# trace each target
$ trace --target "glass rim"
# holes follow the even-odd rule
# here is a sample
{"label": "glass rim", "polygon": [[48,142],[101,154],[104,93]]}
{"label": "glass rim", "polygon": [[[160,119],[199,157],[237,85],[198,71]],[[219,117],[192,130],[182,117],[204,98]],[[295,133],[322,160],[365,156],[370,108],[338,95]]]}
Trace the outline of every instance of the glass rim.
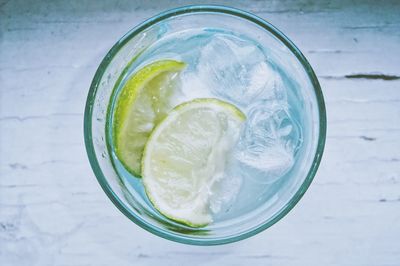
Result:
{"label": "glass rim", "polygon": [[[100,185],[108,197],[121,212],[133,222],[149,232],[166,239],[186,244],[197,245],[218,245],[230,243],[245,239],[255,235],[273,225],[285,216],[300,200],[312,182],[316,173],[321,160],[324,149],[326,137],[326,111],[322,91],[318,80],[311,66],[305,57],[292,41],[273,25],[261,18],[246,11],[234,8],[218,5],[193,5],[180,7],[163,12],[146,20],[130,30],[116,42],[103,59],[96,71],[89,90],[85,107],[84,118],[84,137],[86,150],[91,167]],[[319,127],[318,142],[316,151],[310,168],[306,177],[300,187],[286,205],[281,208],[273,217],[271,220],[263,222],[257,226],[246,231],[234,235],[214,238],[205,238],[190,236],[179,235],[175,233],[161,228],[147,222],[134,213],[129,210],[112,189],[102,171],[96,156],[92,136],[92,114],[94,102],[100,81],[109,64],[122,47],[132,38],[144,30],[159,22],[168,18],[191,13],[211,13],[232,15],[249,21],[254,23],[271,33],[277,38],[293,53],[303,66],[313,86],[318,106]]]}

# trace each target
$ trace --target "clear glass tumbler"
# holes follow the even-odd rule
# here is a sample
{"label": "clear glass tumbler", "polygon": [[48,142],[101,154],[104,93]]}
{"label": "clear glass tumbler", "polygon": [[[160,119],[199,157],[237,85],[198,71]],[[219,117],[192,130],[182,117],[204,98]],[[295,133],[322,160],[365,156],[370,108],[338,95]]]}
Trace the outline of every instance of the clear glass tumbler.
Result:
{"label": "clear glass tumbler", "polygon": [[[219,6],[188,6],[164,12],[148,20],[131,30],[114,45],[102,61],[93,79],[87,99],[84,120],[84,134],[86,147],[91,166],[102,188],[117,208],[133,222],[152,233],[170,240],[189,244],[204,245],[213,245],[234,242],[255,235],[276,223],[296,205],[311,183],[316,172],[323,152],[326,134],[326,118],[324,101],[319,83],[311,67],[299,49],[282,33],[268,22],[252,14],[237,9]],[[147,47],[158,40],[162,35],[196,27],[201,28],[217,28],[238,33],[245,33],[270,51],[272,57],[284,66],[283,70],[296,86],[296,93],[302,100],[302,115],[308,122],[303,124],[302,141],[302,148],[300,156],[296,156],[295,163],[286,180],[275,194],[275,200],[262,203],[249,213],[241,213],[229,220],[202,228],[192,228],[170,221],[156,212],[139,196],[130,192],[120,178],[112,163],[110,146],[107,142],[106,129],[108,121],[108,106],[118,79],[123,75],[127,65]]]}

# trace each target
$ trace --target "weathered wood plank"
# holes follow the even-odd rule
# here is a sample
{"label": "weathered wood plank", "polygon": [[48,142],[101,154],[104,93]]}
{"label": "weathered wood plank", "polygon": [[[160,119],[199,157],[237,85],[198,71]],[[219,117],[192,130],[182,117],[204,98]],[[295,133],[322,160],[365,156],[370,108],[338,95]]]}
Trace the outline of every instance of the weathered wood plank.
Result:
{"label": "weathered wood plank", "polygon": [[193,3],[191,1],[52,1],[48,2],[0,1],[0,265],[185,265],[189,262],[193,265],[384,265],[398,266],[400,261],[400,225],[400,80],[395,78],[400,76],[400,1],[288,1],[216,1],[215,3],[233,6],[254,12],[277,26],[295,42],[307,57],[318,75],[324,92],[328,114],[328,135],[325,155],[313,184],[302,200],[288,216],[267,231],[242,242],[216,247],[192,247],[166,241],[150,234],[123,217],[102,192],[88,164],[83,142],[83,109],[88,88],[98,63],[115,41],[137,23],[165,9]]}

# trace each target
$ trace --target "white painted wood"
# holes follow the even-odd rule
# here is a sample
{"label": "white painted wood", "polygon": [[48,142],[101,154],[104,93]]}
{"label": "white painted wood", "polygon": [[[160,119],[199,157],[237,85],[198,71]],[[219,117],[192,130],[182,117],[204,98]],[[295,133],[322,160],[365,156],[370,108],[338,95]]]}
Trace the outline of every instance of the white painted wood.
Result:
{"label": "white painted wood", "polygon": [[230,5],[254,12],[274,24],[290,37],[306,55],[319,77],[324,92],[328,114],[328,135],[325,154],[315,181],[295,209],[270,229],[250,239],[229,245],[213,247],[199,247],[182,245],[153,236],[126,219],[110,202],[98,185],[87,160],[83,140],[83,110],[89,85],[99,62],[114,42],[137,23],[168,8],[189,4],[189,1],[6,1],[0,0],[0,265],[254,265],[374,265],[399,266],[400,261],[400,80],[350,78],[345,76],[380,74],[400,77],[400,5],[398,1],[255,1],[219,1],[215,3]]}

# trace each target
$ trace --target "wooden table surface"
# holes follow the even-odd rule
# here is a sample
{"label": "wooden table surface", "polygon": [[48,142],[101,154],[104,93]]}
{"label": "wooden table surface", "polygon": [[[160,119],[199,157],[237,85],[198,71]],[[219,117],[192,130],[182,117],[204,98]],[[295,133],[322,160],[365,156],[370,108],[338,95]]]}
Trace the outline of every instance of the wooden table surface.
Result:
{"label": "wooden table surface", "polygon": [[114,42],[132,27],[163,10],[192,3],[188,1],[129,1],[8,1],[0,0],[0,265],[62,265],[66,266],[103,265],[261,265],[316,265],[363,265],[400,266],[400,1],[255,1],[218,1],[213,3],[229,5],[253,12],[280,28],[304,53],[317,73],[325,96],[328,119],[328,133],[324,157],[314,182],[298,205],[282,220],[271,228],[247,240],[223,246],[207,247],[188,246],[164,240],[145,231],[130,221],[118,211],[100,188],[88,162],[83,140],[83,110],[90,82],[100,61]]}

